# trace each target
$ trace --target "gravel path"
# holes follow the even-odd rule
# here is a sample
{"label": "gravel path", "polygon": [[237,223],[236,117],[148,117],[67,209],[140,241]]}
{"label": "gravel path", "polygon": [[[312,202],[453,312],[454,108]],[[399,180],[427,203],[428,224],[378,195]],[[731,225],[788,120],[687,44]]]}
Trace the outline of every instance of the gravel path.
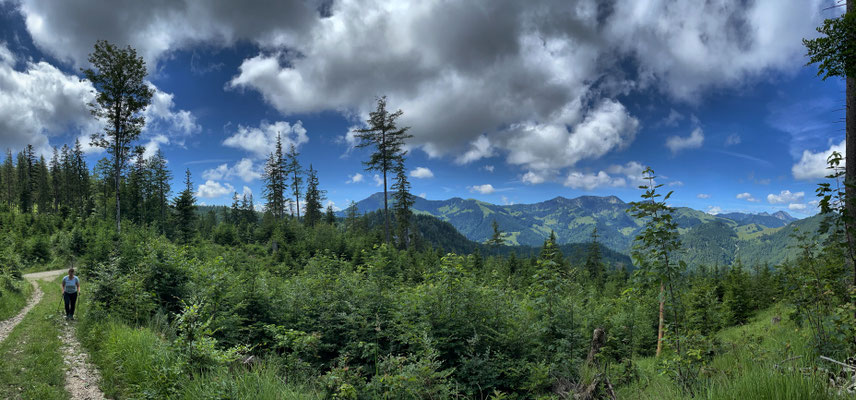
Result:
{"label": "gravel path", "polygon": [[82,347],[74,333],[73,322],[71,323],[66,323],[60,336],[63,343],[62,349],[66,368],[66,382],[65,387],[72,399],[89,400],[103,400],[105,398],[98,385],[100,376],[96,368],[88,362],[88,354],[82,351]]}
{"label": "gravel path", "polygon": [[[88,356],[83,350],[74,333],[73,323],[63,322],[63,326],[59,336],[63,344],[62,348],[64,360],[66,367],[66,383],[65,387],[72,399],[89,400],[101,400],[106,399],[98,386],[100,377],[96,368],[87,362]],[[34,292],[27,304],[18,315],[4,321],[0,321],[0,341],[1,343],[33,307],[41,301],[43,293],[36,281],[41,280],[49,280],[64,274],[67,270],[56,270],[27,274],[23,276],[34,285]]]}

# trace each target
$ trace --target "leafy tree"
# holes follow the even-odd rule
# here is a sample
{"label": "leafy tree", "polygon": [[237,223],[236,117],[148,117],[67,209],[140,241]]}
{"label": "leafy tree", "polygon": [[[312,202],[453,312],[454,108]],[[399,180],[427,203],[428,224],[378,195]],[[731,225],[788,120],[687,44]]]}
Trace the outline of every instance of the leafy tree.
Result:
{"label": "leafy tree", "polygon": [[292,210],[297,212],[298,221],[300,217],[300,207],[299,199],[301,195],[303,180],[302,176],[303,172],[298,160],[299,154],[296,149],[295,145],[291,142],[287,157],[287,162],[285,165],[285,174],[291,179],[290,186],[292,194],[294,196],[296,207]]}
{"label": "leafy tree", "polygon": [[174,201],[174,205],[176,214],[176,226],[180,241],[186,244],[193,235],[195,228],[194,224],[196,219],[196,208],[195,204],[196,200],[194,196],[190,172],[187,168],[185,176],[185,188]]}
{"label": "leafy tree", "polygon": [[318,184],[317,171],[313,169],[311,163],[310,166],[307,177],[307,184],[305,202],[306,211],[305,211],[304,222],[306,226],[313,226],[321,221],[323,208],[322,203],[325,198],[325,191],[319,189]]}
{"label": "leafy tree", "polygon": [[[665,203],[671,197],[672,191],[663,196],[655,191],[663,184],[655,184],[655,178],[654,171],[648,166],[643,172],[643,178],[649,182],[640,188],[646,191],[641,196],[643,200],[638,202],[631,202],[627,212],[631,213],[636,218],[646,220],[645,226],[636,237],[632,255],[638,265],[650,265],[652,273],[660,283],[659,316],[657,356],[661,354],[664,329],[664,314],[665,290],[668,286],[675,316],[674,327],[677,335],[679,320],[677,314],[677,305],[674,298],[673,283],[684,264],[675,263],[671,254],[680,248],[680,242],[678,236],[677,224],[672,218],[673,209]],[[680,344],[678,340],[677,347],[680,353]],[[662,200],[658,201],[661,196]]]}
{"label": "leafy tree", "polygon": [[[830,77],[844,77],[846,84],[846,92],[845,159],[856,160],[856,2],[848,1],[846,5],[846,12],[839,17],[825,20],[823,26],[816,28],[823,36],[810,40],[803,39],[809,59],[808,65],[818,64],[818,74],[824,80]],[[849,248],[847,262],[854,271],[853,283],[856,287],[856,242],[856,186],[856,162],[849,162],[844,168],[844,194],[842,211],[847,210],[843,215],[844,231]],[[853,304],[856,305],[856,297]]]}
{"label": "leafy tree", "polygon": [[107,149],[112,158],[114,179],[117,234],[121,233],[120,182],[122,173],[131,151],[131,145],[138,137],[145,123],[143,112],[150,103],[154,92],[146,82],[146,66],[142,57],[138,57],[135,50],[129,46],[123,50],[106,41],[100,40],[95,45],[94,52],[89,55],[89,62],[95,67],[82,70],[84,75],[98,91],[95,102],[90,104],[92,114],[106,122],[106,130],[92,134],[91,140],[93,145]]}
{"label": "leafy tree", "polygon": [[275,218],[280,219],[284,216],[285,209],[284,191],[286,186],[285,177],[284,163],[281,140],[281,137],[278,133],[275,147],[275,151],[270,154],[265,165],[265,189],[264,193],[267,204],[267,208]]}
{"label": "leafy tree", "polygon": [[405,140],[413,136],[407,134],[409,127],[398,128],[395,121],[404,113],[400,110],[391,113],[386,110],[386,96],[377,99],[377,109],[370,113],[367,122],[368,127],[356,130],[356,137],[361,141],[356,147],[373,147],[374,151],[368,161],[363,162],[367,171],[376,171],[381,172],[384,186],[384,228],[385,242],[390,244],[390,235],[387,184],[387,173],[392,172],[403,156],[402,152]]}
{"label": "leafy tree", "polygon": [[393,197],[395,201],[394,208],[396,220],[396,235],[398,239],[398,244],[400,248],[407,249],[410,245],[412,208],[414,201],[413,196],[410,192],[411,186],[407,178],[406,169],[404,166],[403,153],[400,162],[396,164],[394,170],[396,177],[391,189],[395,190]]}

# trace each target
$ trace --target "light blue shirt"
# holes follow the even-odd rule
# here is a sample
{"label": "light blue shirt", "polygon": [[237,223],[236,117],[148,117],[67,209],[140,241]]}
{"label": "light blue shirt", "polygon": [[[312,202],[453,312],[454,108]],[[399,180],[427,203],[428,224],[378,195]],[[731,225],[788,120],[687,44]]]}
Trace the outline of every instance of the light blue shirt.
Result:
{"label": "light blue shirt", "polygon": [[65,276],[62,281],[64,287],[64,291],[67,293],[72,294],[77,292],[77,285],[79,284],[79,280],[77,276],[75,276],[71,279],[67,276]]}

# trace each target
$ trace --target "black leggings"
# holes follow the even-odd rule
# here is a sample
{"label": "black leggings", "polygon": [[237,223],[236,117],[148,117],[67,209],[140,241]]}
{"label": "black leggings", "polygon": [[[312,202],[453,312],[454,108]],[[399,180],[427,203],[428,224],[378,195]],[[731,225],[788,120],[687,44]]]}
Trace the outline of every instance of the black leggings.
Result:
{"label": "black leggings", "polygon": [[75,307],[78,293],[70,293],[64,292],[63,297],[65,305],[66,317],[73,317],[75,311]]}

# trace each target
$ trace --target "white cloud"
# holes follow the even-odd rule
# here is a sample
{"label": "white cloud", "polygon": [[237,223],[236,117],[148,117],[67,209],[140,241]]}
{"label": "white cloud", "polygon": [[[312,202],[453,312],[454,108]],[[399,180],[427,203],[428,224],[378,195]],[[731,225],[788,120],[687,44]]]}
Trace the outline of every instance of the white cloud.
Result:
{"label": "white cloud", "polygon": [[292,125],[288,122],[280,121],[270,124],[264,120],[259,127],[248,127],[239,125],[237,132],[223,141],[223,145],[230,147],[242,149],[251,152],[255,157],[259,159],[267,157],[272,152],[275,147],[278,133],[280,135],[282,144],[283,152],[287,152],[289,148],[292,144],[298,147],[309,140],[306,134],[306,129],[302,126],[302,122],[298,121]]}
{"label": "white cloud", "polygon": [[245,196],[249,198],[249,197],[253,195],[252,189],[245,185],[244,185],[242,189],[242,196]]}
{"label": "white cloud", "polygon": [[716,215],[721,213],[724,211],[718,206],[709,206],[708,209],[707,213],[712,215]]}
{"label": "white cloud", "polygon": [[148,141],[144,146],[143,158],[148,159],[155,155],[160,148],[161,145],[169,144],[170,142],[169,138],[164,135],[156,135],[152,137]]}
{"label": "white cloud", "polygon": [[325,209],[330,206],[332,206],[334,212],[337,212],[342,211],[342,208],[337,206],[335,202],[331,200],[328,200],[324,206]]}
{"label": "white cloud", "polygon": [[379,174],[375,174],[373,175],[373,179],[374,181],[376,186],[379,186],[377,187],[383,186],[384,182],[382,178]]}
{"label": "white cloud", "polygon": [[410,174],[411,177],[419,179],[433,178],[434,176],[433,172],[428,168],[424,167],[417,167],[417,168],[411,171]]}
{"label": "white cloud", "polygon": [[772,194],[768,194],[767,201],[771,204],[776,204],[793,203],[802,201],[804,197],[805,193],[803,192],[798,192],[792,193],[788,190],[782,190],[778,195]]}
{"label": "white cloud", "polygon": [[684,186],[684,183],[682,181],[678,180],[673,180],[675,181],[669,181],[667,185],[671,187],[680,187]]}
{"label": "white cloud", "polygon": [[487,136],[481,135],[470,143],[470,149],[456,159],[456,163],[461,164],[466,164],[484,158],[490,157],[494,155],[494,150]]}
{"label": "white cloud", "polygon": [[523,175],[521,179],[524,183],[531,184],[539,184],[545,182],[548,177],[548,173],[544,171],[529,171]]}
{"label": "white cloud", "polygon": [[[35,62],[17,59],[4,43],[0,42],[0,133],[0,149],[22,150],[28,144],[32,144],[38,154],[50,156],[51,152],[49,137],[62,135],[70,131],[86,135],[80,143],[88,146],[89,135],[101,127],[89,112],[87,103],[94,101],[94,88],[89,81],[81,80],[76,76],[66,74],[47,62]],[[20,71],[14,68],[18,63],[23,67]]]}
{"label": "white cloud", "polygon": [[613,165],[607,168],[607,172],[614,175],[616,174],[623,175],[629,185],[636,187],[646,185],[648,185],[648,181],[643,178],[643,172],[646,168],[640,163],[635,161],[631,161],[623,165]]}
{"label": "white cloud", "polygon": [[691,133],[689,137],[671,136],[667,138],[666,145],[671,151],[674,154],[686,149],[694,149],[699,148],[702,146],[704,139],[704,135],[702,129],[697,127]]}
{"label": "white cloud", "polygon": [[186,110],[175,110],[174,94],[164,92],[148,81],[148,85],[153,92],[153,94],[150,105],[143,112],[146,122],[143,134],[167,135],[171,137],[178,138],[191,135],[197,133],[201,130],[201,126],[197,123],[196,118],[192,113]]}
{"label": "white cloud", "polygon": [[471,193],[472,192],[477,192],[481,194],[486,195],[494,193],[497,190],[490,184],[482,184],[484,185],[467,186]]}
{"label": "white cloud", "polygon": [[245,182],[250,182],[262,178],[262,173],[254,164],[253,160],[247,158],[243,158],[231,167],[226,164],[222,164],[215,168],[206,170],[202,174],[203,178],[213,180],[229,180],[237,177],[238,178]]}
{"label": "white cloud", "polygon": [[371,93],[388,93],[391,106],[403,108],[402,126],[412,126],[413,144],[433,156],[448,156],[463,161],[487,156],[470,147],[483,136],[496,154],[507,153],[508,161],[527,170],[570,167],[582,159],[598,158],[631,142],[639,123],[622,106],[615,119],[596,118],[602,137],[583,134],[585,123],[606,103],[625,95],[653,89],[680,101],[697,102],[706,92],[725,87],[739,87],[747,81],[776,79],[776,72],[796,72],[802,65],[792,61],[805,53],[800,39],[813,36],[824,15],[823,0],[792,2],[783,7],[778,0],[760,0],[736,6],[732,0],[697,2],[615,0],[609,7],[593,1],[544,0],[535,7],[528,2],[484,0],[461,2],[427,2],[418,0],[233,2],[189,0],[151,4],[130,0],[117,0],[108,7],[98,0],[74,1],[20,0],[15,3],[37,48],[81,68],[97,38],[134,46],[146,60],[150,71],[158,71],[158,62],[181,50],[207,45],[216,49],[244,41],[260,47],[259,54],[244,60],[227,88],[254,90],[283,115],[334,110],[356,121],[373,108]]}
{"label": "white cloud", "polygon": [[697,193],[697,198],[702,199],[708,199],[712,196],[709,194],[703,193],[699,193],[698,195]]}
{"label": "white cloud", "polygon": [[579,172],[570,172],[564,182],[565,186],[577,189],[581,188],[587,190],[591,190],[603,186],[625,186],[627,181],[623,178],[613,178],[603,171],[601,171],[596,174],[583,173]]}
{"label": "white cloud", "polygon": [[730,146],[740,144],[742,141],[741,137],[737,134],[731,134],[726,138],[725,142],[725,146]]}
{"label": "white cloud", "polygon": [[685,116],[679,112],[674,109],[670,109],[669,113],[660,123],[661,125],[666,126],[673,127],[677,126],[679,122],[685,118]]}
{"label": "white cloud", "polygon": [[222,184],[216,181],[208,180],[203,184],[199,185],[197,190],[195,196],[199,198],[216,198],[232,194],[236,189],[228,183]]}
{"label": "white cloud", "polygon": [[803,211],[807,208],[806,204],[798,203],[791,203],[790,205],[789,203],[788,209],[794,211]]}
{"label": "white cloud", "polygon": [[425,199],[427,198],[427,194],[423,192],[423,193],[418,194],[418,197],[422,197],[421,198]]}
{"label": "white cloud", "polygon": [[746,192],[738,194],[736,196],[737,199],[742,199],[746,200],[750,202],[758,202],[759,200],[753,197],[750,193]]}
{"label": "white cloud", "polygon": [[501,196],[501,200],[503,205],[513,205],[515,204],[514,201],[509,200],[506,196]]}
{"label": "white cloud", "polygon": [[362,182],[364,180],[364,176],[360,173],[356,173],[354,174],[349,176],[348,182],[347,180],[346,182],[347,184],[356,183]]}
{"label": "white cloud", "polygon": [[[829,149],[815,153],[808,150],[804,150],[800,159],[792,168],[792,172],[795,179],[802,180],[810,180],[821,179],[830,174],[832,171],[827,169],[827,159],[833,151],[837,151],[844,156],[845,152],[845,141],[837,145],[832,145]],[[839,166],[843,167],[847,164],[844,159]]]}

